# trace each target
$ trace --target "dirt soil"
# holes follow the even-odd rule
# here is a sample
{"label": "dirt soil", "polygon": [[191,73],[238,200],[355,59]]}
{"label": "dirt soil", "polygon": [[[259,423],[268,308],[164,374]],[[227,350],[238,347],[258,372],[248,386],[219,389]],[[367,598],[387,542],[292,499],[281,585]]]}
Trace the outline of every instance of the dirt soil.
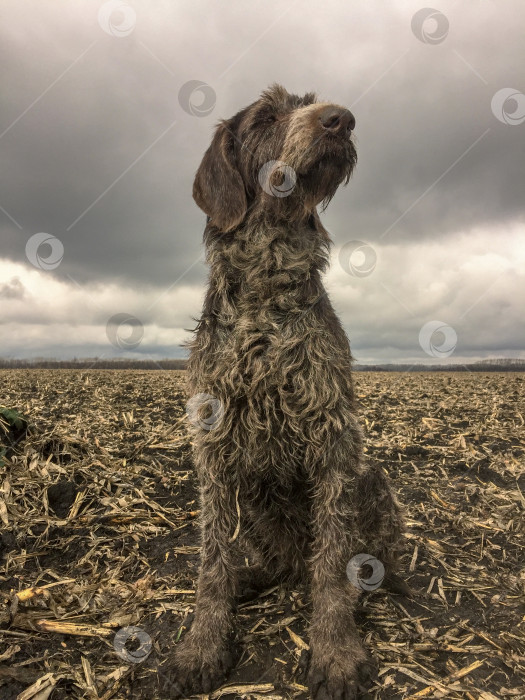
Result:
{"label": "dirt soil", "polygon": [[[61,700],[67,698],[162,700],[170,696],[165,680],[171,651],[191,622],[198,565],[198,502],[185,414],[185,378],[184,371],[0,370],[0,404],[26,416],[30,429],[11,442],[0,428],[0,443],[9,448],[0,465],[0,700]],[[367,457],[387,470],[409,515],[403,564],[406,579],[414,590],[413,599],[388,593],[383,587],[364,595],[356,618],[365,644],[379,663],[379,674],[367,697],[376,699],[397,698],[525,698],[525,521],[524,398],[525,374],[389,373],[356,373],[360,420],[366,435]],[[238,606],[240,660],[222,689],[210,697],[263,698],[306,698],[309,604],[306,590],[278,587]]]}

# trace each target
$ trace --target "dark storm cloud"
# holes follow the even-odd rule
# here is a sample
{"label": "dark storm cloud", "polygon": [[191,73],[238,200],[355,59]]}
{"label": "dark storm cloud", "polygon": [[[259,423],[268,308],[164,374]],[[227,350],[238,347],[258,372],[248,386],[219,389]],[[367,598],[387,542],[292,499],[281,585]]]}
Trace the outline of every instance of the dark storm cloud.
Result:
{"label": "dark storm cloud", "polygon": [[[500,123],[490,108],[494,93],[509,86],[525,93],[521,21],[525,13],[520,2],[439,3],[437,9],[447,17],[448,31],[434,45],[414,36],[410,20],[423,5],[417,2],[260,3],[163,3],[131,2],[137,21],[125,37],[112,36],[102,30],[97,17],[101,3],[91,1],[52,3],[7,0],[0,8],[0,79],[2,83],[0,119],[0,233],[2,258],[27,265],[25,245],[32,234],[47,231],[64,243],[64,260],[52,275],[91,294],[96,283],[157,290],[205,282],[201,243],[204,216],[190,199],[193,176],[219,117],[228,117],[253,100],[270,82],[280,82],[293,92],[317,91],[321,97],[352,107],[357,119],[358,168],[348,187],[340,191],[323,217],[337,246],[354,239],[399,247],[401,259],[420,241],[438,242],[453,252],[459,233],[493,230],[495,249],[500,232],[523,222],[524,126]],[[179,89],[191,79],[209,82],[217,101],[207,116],[192,116],[178,104]],[[384,280],[394,291],[414,277],[410,268],[386,270]],[[380,334],[363,319],[364,346],[372,348]],[[446,311],[446,294],[426,311],[432,318]],[[488,296],[482,303],[488,320],[498,311]],[[406,350],[407,336],[400,332],[396,346]],[[466,307],[481,293],[474,283]],[[1,279],[4,299],[13,284]],[[461,256],[469,256],[469,246],[462,243]],[[376,303],[369,293],[362,304]],[[123,17],[113,16],[117,29]],[[408,296],[421,293],[414,285]]]}

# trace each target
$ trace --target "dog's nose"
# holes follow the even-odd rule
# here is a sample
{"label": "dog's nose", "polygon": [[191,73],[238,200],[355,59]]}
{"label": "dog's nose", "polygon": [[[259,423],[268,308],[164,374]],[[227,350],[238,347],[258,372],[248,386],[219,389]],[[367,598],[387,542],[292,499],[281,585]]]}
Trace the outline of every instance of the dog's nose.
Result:
{"label": "dog's nose", "polygon": [[355,127],[355,118],[349,110],[338,107],[326,107],[321,113],[319,118],[323,128],[335,133],[337,132],[342,133],[346,131],[352,131]]}

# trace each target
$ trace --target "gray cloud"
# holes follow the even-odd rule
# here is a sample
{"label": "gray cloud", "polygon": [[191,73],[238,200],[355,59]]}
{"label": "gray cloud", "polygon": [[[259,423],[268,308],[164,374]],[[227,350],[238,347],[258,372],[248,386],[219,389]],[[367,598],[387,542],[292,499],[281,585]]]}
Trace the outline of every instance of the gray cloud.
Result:
{"label": "gray cloud", "polygon": [[[411,20],[421,3],[337,2],[282,5],[274,1],[243,6],[205,1],[196,4],[132,2],[137,25],[122,39],[103,32],[97,18],[100,2],[39,3],[35,0],[6,0],[0,8],[1,63],[0,158],[0,257],[13,265],[29,265],[24,248],[31,235],[45,230],[64,244],[64,261],[51,273],[31,271],[45,279],[36,297],[25,294],[24,326],[11,336],[20,341],[0,349],[0,353],[44,353],[88,354],[105,347],[87,336],[78,346],[74,342],[73,324],[102,328],[104,313],[139,312],[133,290],[152,300],[168,289],[187,289],[186,308],[196,315],[206,272],[200,248],[204,217],[191,200],[192,178],[216,122],[256,99],[261,89],[276,80],[298,94],[314,89],[323,97],[352,107],[357,119],[358,168],[348,187],[339,191],[323,218],[338,248],[351,239],[365,240],[378,248],[395,247],[397,264],[389,267],[362,288],[357,308],[344,298],[338,307],[350,336],[365,359],[385,355],[401,358],[411,354],[414,324],[448,315],[451,299],[462,298],[464,309],[475,303],[483,334],[468,326],[458,336],[465,355],[519,353],[523,329],[517,313],[524,272],[516,260],[516,241],[523,231],[524,125],[501,124],[490,108],[495,92],[509,86],[525,93],[521,22],[525,13],[520,2],[438,3],[450,26],[446,38],[438,44],[425,44],[412,33]],[[478,268],[457,275],[436,267],[420,245],[454,259],[454,271],[465,267],[481,242],[513,264],[505,299],[493,295],[484,271]],[[189,80],[205,80],[216,93],[216,105],[208,116],[190,116],[178,102],[179,89]],[[145,314],[145,323],[169,329],[178,339],[193,320],[159,304]],[[34,300],[52,293],[49,274],[75,292],[75,310],[51,301],[45,315]],[[416,322],[394,297],[426,297],[424,279],[432,275],[444,291],[417,307]],[[64,342],[51,349],[44,330],[61,308]],[[89,299],[104,288],[112,290],[113,304],[104,304],[99,318],[91,315]],[[147,345],[148,351],[170,355],[170,338],[158,338]],[[5,300],[13,275],[4,264],[0,295]],[[372,322],[375,306],[384,318],[380,329]]]}
{"label": "gray cloud", "polygon": [[0,299],[12,300],[17,299],[23,299],[25,295],[25,289],[19,278],[13,277],[9,282],[5,283],[0,283]]}

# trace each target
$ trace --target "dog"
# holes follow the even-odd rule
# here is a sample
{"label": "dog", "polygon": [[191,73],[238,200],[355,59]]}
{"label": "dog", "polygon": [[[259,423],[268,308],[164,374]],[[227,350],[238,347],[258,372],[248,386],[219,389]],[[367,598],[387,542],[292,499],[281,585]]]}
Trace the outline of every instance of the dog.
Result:
{"label": "dog", "polygon": [[349,342],[324,289],[321,274],[329,265],[330,237],[319,219],[318,206],[326,207],[340,185],[348,182],[358,161],[353,136],[356,121],[350,111],[340,105],[318,101],[313,92],[299,97],[274,84],[260,98],[230,119],[220,122],[195,176],[193,198],[207,216],[204,238],[210,275],[202,313],[191,343],[187,370],[195,465],[200,483],[201,561],[193,625],[174,650],[172,696],[209,692],[220,684],[233,664],[234,603],[246,586],[306,581],[311,597],[309,690],[315,700],[346,700],[357,697],[359,685],[372,668],[354,622],[354,611],[362,590],[348,575],[349,561],[363,551],[385,566],[385,583],[394,589],[404,587],[396,571],[404,525],[403,512],[384,472],[362,462],[362,435],[356,419]]}

